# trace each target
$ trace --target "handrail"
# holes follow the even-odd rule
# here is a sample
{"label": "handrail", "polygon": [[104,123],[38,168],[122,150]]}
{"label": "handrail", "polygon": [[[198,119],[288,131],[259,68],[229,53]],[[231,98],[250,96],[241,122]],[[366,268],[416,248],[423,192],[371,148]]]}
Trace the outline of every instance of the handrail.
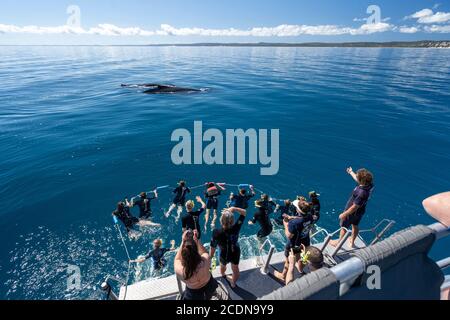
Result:
{"label": "handrail", "polygon": [[[364,271],[364,263],[359,257],[353,257],[335,266],[330,269],[335,275],[337,279],[341,284],[356,278],[361,275]],[[434,231],[436,235],[436,239],[440,239],[449,235],[450,235],[450,227],[445,226],[440,223],[437,223],[427,226]],[[450,288],[450,276],[446,276],[444,284],[446,284],[440,290],[446,290]],[[448,263],[447,259],[441,260],[440,263],[445,266],[444,260]]]}
{"label": "handrail", "polygon": [[329,233],[326,229],[316,226],[317,230],[316,232],[310,235],[310,238],[313,239],[319,234],[321,233],[325,233],[326,237],[327,235],[328,237]]}
{"label": "handrail", "polygon": [[[261,268],[261,273],[263,274],[267,274],[268,272],[268,268],[270,264],[270,262],[274,252],[275,252],[275,247],[272,243],[268,237],[259,248],[259,251],[260,257],[263,262],[263,266]],[[268,256],[266,261],[264,258],[263,253],[262,251],[266,244],[269,244],[270,246]]]}
{"label": "handrail", "polygon": [[437,262],[438,267],[441,269],[445,269],[449,267],[450,267],[450,257],[446,257],[448,258],[445,258]]}
{"label": "handrail", "polygon": [[107,276],[104,281],[101,285],[101,289],[104,291],[105,291],[107,298],[111,300],[119,300],[118,296],[115,294],[110,283],[110,279],[111,280],[117,283],[122,286],[125,286],[127,283],[123,280],[117,277],[111,276]]}
{"label": "handrail", "polygon": [[347,229],[345,234],[339,242],[334,251],[332,252],[331,257],[334,258],[339,251],[343,246],[350,236],[351,235],[351,231]]}
{"label": "handrail", "polygon": [[[391,229],[396,222],[393,220],[388,219],[384,219],[380,221],[380,222],[370,229],[359,230],[360,235],[361,234],[370,232],[375,234],[375,235],[374,239],[370,242],[370,245],[372,245],[379,241],[384,235],[385,233]],[[384,224],[385,223],[387,223],[385,227],[378,233],[376,232],[378,228]]]}
{"label": "handrail", "polygon": [[[321,252],[324,252],[325,248],[327,247],[333,236],[340,232],[342,231],[340,230],[345,230],[347,234],[349,230],[348,229],[344,227],[341,227],[339,228],[331,233],[330,233],[324,229],[323,229],[326,233],[327,234],[325,238],[321,248],[320,249]],[[340,249],[345,242],[343,242],[341,246],[341,247],[338,248]],[[315,236],[318,232],[315,232],[317,233],[313,235]],[[319,231],[321,231],[320,229]],[[331,257],[333,257],[332,255]],[[348,237],[347,238],[348,240]],[[336,252],[337,254],[337,251]]]}
{"label": "handrail", "polygon": [[444,225],[438,222],[428,226],[431,229],[435,232],[436,238],[436,239],[440,239],[449,235],[450,235],[450,227]]}

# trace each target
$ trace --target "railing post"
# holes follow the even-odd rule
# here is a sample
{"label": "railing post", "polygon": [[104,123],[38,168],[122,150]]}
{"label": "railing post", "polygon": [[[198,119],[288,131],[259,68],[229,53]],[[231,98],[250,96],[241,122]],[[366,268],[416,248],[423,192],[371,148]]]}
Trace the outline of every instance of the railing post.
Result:
{"label": "railing post", "polygon": [[382,231],[376,235],[376,236],[370,244],[371,245],[373,245],[379,241],[384,235],[388,230],[390,230],[395,223],[396,222],[390,221]]}
{"label": "railing post", "polygon": [[270,262],[272,257],[275,250],[275,246],[271,245],[268,256],[263,267],[260,270],[262,274],[266,275],[268,274]]}
{"label": "railing post", "polygon": [[450,267],[450,257],[448,257],[446,258],[441,260],[437,262],[438,267],[441,269],[445,269],[449,267]]}
{"label": "railing post", "polygon": [[183,294],[183,288],[182,283],[178,276],[176,276],[177,283],[180,296],[180,298]]}
{"label": "railing post", "polygon": [[347,230],[344,236],[341,241],[340,241],[331,255],[331,257],[334,257],[339,251],[351,235],[351,231],[349,230]]}
{"label": "railing post", "polygon": [[320,249],[321,252],[324,252],[325,249],[329,243],[331,239],[331,236],[329,235],[327,235],[325,239],[321,248]]}
{"label": "railing post", "polygon": [[115,293],[112,290],[111,286],[108,282],[108,280],[106,280],[101,284],[101,288],[103,292],[104,291],[108,300],[119,300],[119,299]]}

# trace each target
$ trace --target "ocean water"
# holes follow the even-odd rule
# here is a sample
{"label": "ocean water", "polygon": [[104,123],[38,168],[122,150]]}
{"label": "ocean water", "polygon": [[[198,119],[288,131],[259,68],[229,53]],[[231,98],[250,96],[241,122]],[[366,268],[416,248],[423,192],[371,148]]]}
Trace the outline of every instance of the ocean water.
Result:
{"label": "ocean water", "polygon": [[[0,47],[0,198],[2,205],[0,216],[0,299],[102,299],[98,286],[107,274],[124,277],[128,266],[124,249],[111,220],[111,212],[119,200],[162,185],[174,185],[180,179],[186,179],[191,186],[213,180],[232,184],[249,183],[277,198],[292,198],[312,190],[320,191],[323,209],[320,225],[334,231],[338,226],[338,218],[354,185],[345,172],[347,166],[369,168],[375,175],[376,188],[361,227],[368,228],[385,218],[396,220],[395,231],[411,225],[433,222],[422,210],[421,201],[427,196],[450,189],[450,51],[443,49],[228,48],[214,47]],[[244,165],[226,166],[174,166],[171,161],[171,132],[178,128],[192,129],[195,120],[201,120],[205,128],[280,129],[280,170],[276,176],[260,176],[259,166]],[[173,218],[163,219],[162,212],[170,204],[170,191],[161,189],[159,201],[153,202],[154,220],[163,224],[161,229],[147,229],[138,241],[125,240],[133,258],[147,252],[154,238],[161,237],[168,246],[170,239],[180,240],[180,225]],[[207,93],[174,95],[146,95],[135,89],[122,89],[120,83],[167,82],[197,88],[208,88]],[[78,265],[82,274],[80,290],[67,290],[67,265]],[[256,252],[256,243],[252,236],[258,228],[244,225],[242,245],[247,256]],[[130,282],[154,276],[148,262],[132,270]],[[431,254],[435,259],[449,255],[450,240],[436,244]],[[170,262],[162,277],[172,272]],[[279,249],[283,239],[276,238]]]}

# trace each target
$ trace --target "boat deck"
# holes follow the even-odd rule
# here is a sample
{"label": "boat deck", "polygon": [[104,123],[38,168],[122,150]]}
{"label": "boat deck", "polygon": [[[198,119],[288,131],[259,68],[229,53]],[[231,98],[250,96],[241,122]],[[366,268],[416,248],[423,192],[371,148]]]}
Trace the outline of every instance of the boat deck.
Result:
{"label": "boat deck", "polygon": [[[275,252],[272,257],[268,274],[264,275],[260,270],[264,263],[260,257],[255,257],[241,261],[240,266],[241,274],[238,282],[236,288],[232,289],[227,280],[221,277],[218,267],[213,272],[213,276],[225,286],[228,290],[232,300],[255,300],[264,296],[285,285],[273,276],[274,270],[282,270],[285,261],[284,252]],[[120,289],[119,300],[172,300],[176,299],[179,292],[178,283],[175,275],[160,279],[151,279],[139,282]],[[335,261],[338,263],[347,259],[352,251],[346,243],[335,257]],[[358,238],[356,242],[357,247],[362,248],[366,246],[362,239]],[[330,256],[334,247],[326,246],[324,254]],[[231,274],[231,269],[228,265],[227,274]],[[300,276],[296,269],[296,278]],[[322,243],[316,244],[316,246],[321,247]],[[268,259],[264,255],[263,260]]]}

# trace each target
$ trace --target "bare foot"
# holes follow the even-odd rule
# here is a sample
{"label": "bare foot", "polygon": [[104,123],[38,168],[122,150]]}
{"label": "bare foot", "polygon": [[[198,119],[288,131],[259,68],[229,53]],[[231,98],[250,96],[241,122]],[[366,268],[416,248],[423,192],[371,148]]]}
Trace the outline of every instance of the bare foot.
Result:
{"label": "bare foot", "polygon": [[349,241],[349,248],[352,249],[357,249],[360,247],[358,247],[353,243],[355,242]]}
{"label": "bare foot", "polygon": [[227,275],[226,277],[230,284],[230,287],[234,289],[236,286],[235,282],[234,282],[232,277],[231,275]]}
{"label": "bare foot", "polygon": [[274,274],[275,277],[280,280],[284,282],[285,282],[285,276],[283,276],[283,274],[278,271],[275,271]]}

